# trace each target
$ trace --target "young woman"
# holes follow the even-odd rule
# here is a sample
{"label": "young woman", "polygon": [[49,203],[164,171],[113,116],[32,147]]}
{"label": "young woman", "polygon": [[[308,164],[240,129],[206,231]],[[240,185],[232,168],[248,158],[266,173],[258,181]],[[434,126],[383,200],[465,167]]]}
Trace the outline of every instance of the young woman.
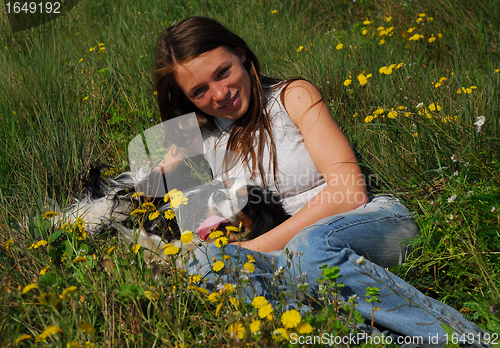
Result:
{"label": "young woman", "polygon": [[[263,295],[273,299],[274,272],[280,267],[293,269],[302,277],[307,274],[310,299],[318,299],[317,279],[322,276],[320,267],[326,265],[340,267],[344,288],[341,295],[343,301],[356,294],[359,298],[357,308],[367,319],[371,318],[371,305],[364,301],[367,285],[380,288],[381,310],[375,312],[375,324],[402,335],[419,336],[429,343],[434,336],[444,339],[445,333],[439,323],[445,323],[458,332],[480,332],[475,325],[463,319],[461,314],[444,304],[427,297],[385,269],[405,262],[406,244],[419,232],[407,209],[395,198],[388,196],[368,196],[363,178],[352,149],[332,117],[328,106],[315,86],[302,79],[279,80],[263,76],[256,56],[242,39],[214,20],[193,16],[165,30],[158,40],[155,74],[155,83],[162,120],[166,121],[194,111],[203,134],[203,148],[206,154],[218,150],[233,151],[239,155],[227,164],[228,176],[244,176],[279,192],[292,217],[267,233],[253,240],[227,246],[225,251],[232,259],[223,261],[233,267],[247,261],[247,254],[255,257],[257,270],[248,276],[253,293],[248,296]],[[204,252],[198,251],[189,271],[201,274],[207,284],[218,277],[211,268],[215,260],[220,260],[220,250],[211,244]],[[175,170],[175,161],[182,159],[181,151],[171,148],[161,165],[166,172]],[[294,285],[285,283],[291,293]]]}

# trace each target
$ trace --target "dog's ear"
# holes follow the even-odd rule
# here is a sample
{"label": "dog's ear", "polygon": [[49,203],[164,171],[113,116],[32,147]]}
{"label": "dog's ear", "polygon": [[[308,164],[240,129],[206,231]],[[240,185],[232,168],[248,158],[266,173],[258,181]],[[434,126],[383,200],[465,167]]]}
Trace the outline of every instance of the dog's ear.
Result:
{"label": "dog's ear", "polygon": [[104,197],[107,193],[107,188],[101,175],[101,170],[106,169],[113,168],[106,164],[94,160],[88,170],[79,174],[79,178],[82,182],[83,187],[82,191],[82,195],[89,199],[96,199]]}
{"label": "dog's ear", "polygon": [[265,189],[259,186],[249,186],[248,189],[249,194],[248,198],[249,204],[245,209],[247,214],[250,215],[254,223],[254,229],[247,235],[246,239],[249,240],[257,237],[267,232],[280,224],[289,218],[290,216],[283,207],[282,201],[279,195],[271,191]]}

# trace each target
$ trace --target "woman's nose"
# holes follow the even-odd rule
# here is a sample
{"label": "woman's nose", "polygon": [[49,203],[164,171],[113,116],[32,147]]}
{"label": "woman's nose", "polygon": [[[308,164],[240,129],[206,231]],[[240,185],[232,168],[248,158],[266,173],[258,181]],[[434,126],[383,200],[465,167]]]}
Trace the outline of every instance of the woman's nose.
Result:
{"label": "woman's nose", "polygon": [[230,93],[229,89],[227,85],[222,83],[220,83],[215,86],[214,87],[214,93],[213,97],[215,101],[221,103],[229,100],[231,96]]}

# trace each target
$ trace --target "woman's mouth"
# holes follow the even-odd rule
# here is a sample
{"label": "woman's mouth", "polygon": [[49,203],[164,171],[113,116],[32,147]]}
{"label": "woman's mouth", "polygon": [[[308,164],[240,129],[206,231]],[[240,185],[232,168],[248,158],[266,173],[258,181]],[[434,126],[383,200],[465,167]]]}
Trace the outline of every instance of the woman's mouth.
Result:
{"label": "woman's mouth", "polygon": [[235,96],[231,98],[229,102],[220,108],[226,111],[231,111],[236,107],[238,99],[239,99],[239,93],[237,92]]}

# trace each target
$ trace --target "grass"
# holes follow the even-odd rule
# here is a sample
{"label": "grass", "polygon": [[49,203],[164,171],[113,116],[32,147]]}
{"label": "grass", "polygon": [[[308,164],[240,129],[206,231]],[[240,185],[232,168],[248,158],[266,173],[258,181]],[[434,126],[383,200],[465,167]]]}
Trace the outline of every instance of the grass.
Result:
{"label": "grass", "polygon": [[[41,215],[58,204],[64,207],[81,187],[79,176],[95,159],[115,165],[111,175],[128,169],[127,144],[136,135],[160,121],[151,84],[155,39],[163,28],[191,15],[205,15],[217,19],[242,36],[255,51],[267,75],[278,77],[303,76],[321,88],[335,118],[355,149],[366,173],[371,176],[371,191],[396,193],[414,213],[421,231],[407,263],[395,271],[426,294],[446,302],[492,333],[500,333],[500,194],[499,190],[500,72],[500,6],[497,2],[436,0],[408,1],[382,0],[248,1],[244,3],[215,0],[210,2],[198,0],[158,2],[121,0],[113,2],[80,1],[70,13],[44,25],[13,34],[4,12],[1,17],[0,94],[0,145],[3,150],[0,159],[0,269],[2,273],[0,345],[12,347],[17,339],[31,335],[19,344],[50,346],[178,346],[233,345],[240,341],[255,346],[280,345],[281,333],[304,330],[344,334],[352,330],[344,324],[359,321],[353,304],[326,303],[323,312],[301,318],[302,327],[287,328],[282,308],[274,308],[271,317],[259,317],[258,307],[243,303],[240,296],[228,288],[209,298],[173,265],[146,265],[141,256],[109,236],[79,240],[74,233],[79,226],[70,227],[71,235],[49,227]],[[331,301],[340,285],[335,271],[325,271],[325,302]],[[345,306],[345,317],[339,317],[339,306]],[[29,248],[42,239],[49,244]],[[260,323],[258,335],[252,332],[258,319]],[[75,262],[76,257],[87,257],[87,261]],[[365,85],[360,74],[368,78]],[[34,283],[38,288],[25,288]]]}

